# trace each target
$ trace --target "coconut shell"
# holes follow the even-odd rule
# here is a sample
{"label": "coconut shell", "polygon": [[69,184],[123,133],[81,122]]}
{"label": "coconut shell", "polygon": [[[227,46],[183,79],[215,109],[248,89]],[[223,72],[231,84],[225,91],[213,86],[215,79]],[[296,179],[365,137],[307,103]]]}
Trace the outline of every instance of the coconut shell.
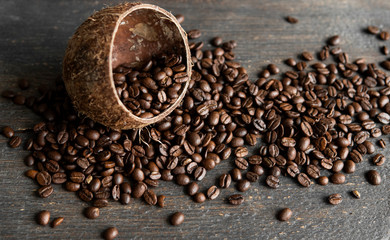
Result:
{"label": "coconut shell", "polygon": [[69,41],[63,62],[63,77],[66,89],[76,110],[97,122],[117,130],[122,129],[140,128],[159,121],[164,118],[175,109],[182,100],[188,88],[189,80],[185,83],[184,88],[177,101],[162,113],[152,118],[140,118],[132,114],[122,102],[117,94],[113,78],[113,69],[123,64],[133,67],[141,66],[153,57],[162,53],[174,53],[183,56],[183,60],[186,64],[187,73],[190,80],[192,67],[187,37],[185,32],[172,14],[155,5],[136,3],[125,3],[115,6],[106,8],[93,14],[79,27]]}

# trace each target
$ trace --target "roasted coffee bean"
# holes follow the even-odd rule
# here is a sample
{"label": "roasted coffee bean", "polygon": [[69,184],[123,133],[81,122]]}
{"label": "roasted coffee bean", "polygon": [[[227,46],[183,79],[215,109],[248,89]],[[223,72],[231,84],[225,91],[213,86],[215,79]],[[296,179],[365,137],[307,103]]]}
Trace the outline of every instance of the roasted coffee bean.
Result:
{"label": "roasted coffee bean", "polygon": [[245,191],[249,190],[250,186],[250,181],[247,180],[247,179],[243,179],[238,181],[236,186],[237,190],[241,192],[245,192]]}
{"label": "roasted coffee bean", "polygon": [[300,184],[305,187],[309,187],[311,184],[311,182],[308,176],[304,173],[301,173],[297,175],[297,179]]}
{"label": "roasted coffee bean", "polygon": [[103,236],[105,240],[111,240],[115,239],[118,235],[119,233],[117,228],[115,227],[111,227],[107,229],[103,232]]}
{"label": "roasted coffee bean", "polygon": [[235,164],[237,167],[238,168],[242,170],[244,170],[248,168],[249,164],[244,158],[240,157],[239,157],[235,159]]}
{"label": "roasted coffee bean", "polygon": [[60,225],[64,221],[64,217],[59,217],[55,219],[54,219],[51,225],[52,228],[54,228]]}
{"label": "roasted coffee bean", "polygon": [[195,194],[194,197],[194,201],[198,203],[202,203],[206,201],[206,197],[204,193],[200,192],[199,192]]}
{"label": "roasted coffee bean", "polygon": [[379,33],[379,37],[380,39],[385,41],[390,39],[390,35],[387,31],[383,31]]}
{"label": "roasted coffee bean", "polygon": [[36,218],[38,224],[42,225],[43,226],[47,225],[50,221],[50,212],[46,210],[39,212]]}
{"label": "roasted coffee bean", "polygon": [[377,154],[373,157],[372,161],[375,165],[380,166],[384,164],[386,160],[386,157],[382,154]]}
{"label": "roasted coffee bean", "polygon": [[353,189],[352,194],[355,198],[360,199],[361,197],[361,195],[359,191],[355,190],[354,191]]}
{"label": "roasted coffee bean", "polygon": [[244,201],[244,197],[240,194],[236,194],[229,196],[227,200],[228,200],[228,202],[232,205],[241,205]]}
{"label": "roasted coffee bean", "polygon": [[380,33],[380,29],[378,27],[374,26],[368,26],[367,28],[367,32],[371,34],[375,35]]}
{"label": "roasted coffee bean", "polygon": [[383,148],[386,148],[386,144],[384,140],[383,139],[379,139],[381,140],[378,140],[378,144],[381,148],[385,149]]}
{"label": "roasted coffee bean", "polygon": [[278,177],[271,175],[269,175],[266,179],[266,183],[269,187],[274,188],[278,188],[280,185],[280,181]]}
{"label": "roasted coffee bean", "polygon": [[352,173],[355,172],[356,167],[354,166],[356,166],[354,161],[350,160],[346,160],[344,164],[344,172],[348,173]]}
{"label": "roasted coffee bean", "polygon": [[344,167],[344,162],[340,160],[336,160],[338,161],[334,161],[333,164],[332,171],[336,173],[341,171]]}
{"label": "roasted coffee bean", "polygon": [[40,172],[36,175],[36,180],[41,186],[45,186],[50,185],[50,184],[52,180],[51,176],[48,172],[44,171]]}
{"label": "roasted coffee bean", "polygon": [[316,166],[311,164],[307,167],[306,171],[309,176],[315,179],[319,178],[320,174],[320,169]]}
{"label": "roasted coffee bean", "polygon": [[175,226],[182,224],[184,222],[184,218],[185,218],[184,214],[180,212],[178,212],[174,213],[174,214],[170,216],[170,223]]}
{"label": "roasted coffee bean", "polygon": [[50,185],[46,186],[42,186],[42,187],[38,189],[38,193],[41,198],[46,198],[50,196],[53,192],[53,187]]}
{"label": "roasted coffee bean", "polygon": [[163,195],[159,195],[157,198],[157,205],[162,208],[165,207],[165,198],[167,198]]}
{"label": "roasted coffee bean", "polygon": [[146,184],[142,182],[138,182],[134,187],[133,189],[132,187],[132,195],[134,198],[138,198],[142,197],[145,192],[147,189],[147,188]]}
{"label": "roasted coffee bean", "polygon": [[143,195],[145,202],[149,204],[150,205],[156,205],[157,203],[157,196],[154,192],[153,190],[149,189],[147,189],[144,193]]}
{"label": "roasted coffee bean", "polygon": [[294,24],[298,23],[298,19],[290,16],[287,16],[286,19],[286,21],[292,24]]}
{"label": "roasted coffee bean", "polygon": [[201,36],[201,32],[199,30],[195,29],[189,31],[188,30],[187,35],[189,39],[195,39],[200,37]]}
{"label": "roasted coffee bean", "polygon": [[288,221],[292,216],[292,210],[289,208],[286,208],[282,209],[282,210],[278,212],[277,217],[279,221]]}
{"label": "roasted coffee bean", "polygon": [[216,199],[219,195],[220,194],[220,190],[215,186],[211,186],[207,191],[207,197],[212,200]]}
{"label": "roasted coffee bean", "polygon": [[87,218],[91,219],[95,219],[99,217],[100,213],[100,212],[99,208],[95,207],[88,207],[84,210],[84,214]]}
{"label": "roasted coffee bean", "polygon": [[342,201],[342,196],[339,194],[333,194],[329,196],[328,199],[329,203],[333,205],[337,205],[341,203]]}
{"label": "roasted coffee bean", "polygon": [[188,175],[184,174],[178,174],[176,177],[176,182],[178,185],[185,186],[189,184],[190,183],[190,179]]}
{"label": "roasted coffee bean", "polygon": [[222,188],[228,188],[230,186],[232,179],[230,174],[225,174],[227,173],[223,174],[219,177],[219,186]]}
{"label": "roasted coffee bean", "polygon": [[12,137],[11,137],[8,143],[11,148],[16,148],[20,146],[22,141],[22,139],[18,136],[14,136]]}
{"label": "roasted coffee bean", "polygon": [[371,184],[374,185],[380,185],[381,181],[381,177],[379,173],[375,170],[369,170],[366,174],[367,181]]}
{"label": "roasted coffee bean", "polygon": [[191,182],[191,183],[187,185],[187,191],[188,195],[193,196],[199,191],[199,185],[195,182]]}
{"label": "roasted coffee bean", "polygon": [[318,179],[318,183],[321,185],[327,185],[329,181],[328,177],[324,176],[320,176]]}
{"label": "roasted coffee bean", "polygon": [[340,37],[337,35],[335,35],[328,39],[328,44],[333,46],[341,44],[340,43]]}
{"label": "roasted coffee bean", "polygon": [[7,126],[3,128],[2,132],[4,136],[8,138],[12,138],[14,135],[14,131],[11,127]]}
{"label": "roasted coffee bean", "polygon": [[330,176],[330,181],[335,184],[343,184],[345,181],[345,175],[341,173],[337,172],[339,173],[334,173],[334,174]]}

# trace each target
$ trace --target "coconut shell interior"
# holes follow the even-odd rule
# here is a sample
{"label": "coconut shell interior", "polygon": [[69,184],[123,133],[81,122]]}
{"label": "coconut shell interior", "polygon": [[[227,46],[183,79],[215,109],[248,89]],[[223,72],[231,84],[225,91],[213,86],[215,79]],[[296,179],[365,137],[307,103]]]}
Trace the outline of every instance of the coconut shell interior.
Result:
{"label": "coconut shell interior", "polygon": [[117,31],[115,34],[112,55],[112,65],[113,69],[125,63],[129,67],[134,68],[141,67],[153,57],[165,53],[175,53],[185,56],[184,45],[176,25],[164,15],[151,9],[139,9],[132,12],[123,19],[120,23]]}

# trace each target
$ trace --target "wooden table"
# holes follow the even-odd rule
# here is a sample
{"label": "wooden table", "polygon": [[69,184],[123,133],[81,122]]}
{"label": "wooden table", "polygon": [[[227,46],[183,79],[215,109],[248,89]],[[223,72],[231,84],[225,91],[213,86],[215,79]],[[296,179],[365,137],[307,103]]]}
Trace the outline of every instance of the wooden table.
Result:
{"label": "wooden table", "polygon": [[[383,177],[383,185],[371,186],[364,180],[364,172],[375,167],[367,161],[359,165],[355,174],[347,176],[347,183],[342,185],[314,186],[302,188],[290,179],[282,178],[282,186],[275,191],[257,183],[245,194],[246,200],[242,206],[236,207],[226,204],[223,199],[235,192],[233,188],[224,191],[217,200],[195,205],[181,188],[171,183],[165,183],[155,191],[159,194],[163,193],[168,196],[166,209],[151,207],[138,200],[127,206],[114,203],[101,210],[101,217],[93,221],[82,217],[82,209],[87,206],[74,195],[56,186],[54,195],[45,200],[36,196],[37,185],[22,175],[28,168],[22,163],[27,151],[8,149],[6,138],[0,136],[0,239],[98,239],[103,230],[114,225],[119,229],[121,239],[250,239],[388,239],[390,235],[390,185],[390,163],[377,168]],[[280,0],[240,0],[178,1],[147,1],[157,3],[175,14],[182,13],[187,17],[183,25],[186,30],[197,28],[203,30],[203,41],[220,34],[226,40],[236,39],[239,45],[235,52],[243,66],[247,67],[251,79],[256,79],[256,73],[269,63],[278,63],[305,50],[313,52],[318,51],[327,37],[338,34],[342,37],[342,48],[348,52],[352,59],[363,56],[369,61],[379,61],[386,58],[379,53],[379,47],[386,44],[390,47],[390,41],[383,42],[361,31],[371,23],[390,31],[390,1],[344,0],[302,0],[298,1]],[[33,86],[27,93],[34,94],[39,84],[51,84],[61,70],[61,62],[68,39],[79,25],[94,11],[118,1],[99,1],[3,0],[0,5],[0,89],[17,89],[17,78],[28,78]],[[26,137],[25,130],[30,128],[40,119],[25,107],[13,105],[7,99],[0,99],[0,126],[10,125],[18,130],[17,134]],[[38,226],[34,220],[34,214],[45,209],[51,211],[52,217],[65,216],[64,223],[55,229]],[[213,184],[216,176],[231,168],[231,163],[226,161],[213,171],[202,184],[203,189]],[[185,223],[177,227],[170,226],[166,218],[175,211],[183,211],[186,217]],[[278,222],[274,214],[283,207],[290,207],[295,215],[287,222]],[[333,193],[341,193],[345,199],[341,205],[333,206],[326,203],[326,197]],[[298,17],[299,23],[294,25],[287,23],[283,18],[288,15]],[[362,196],[360,200],[354,199],[349,192],[355,189],[359,190]],[[388,137],[383,137],[389,145]],[[284,64],[278,64],[285,70]],[[390,150],[384,150],[386,156]]]}

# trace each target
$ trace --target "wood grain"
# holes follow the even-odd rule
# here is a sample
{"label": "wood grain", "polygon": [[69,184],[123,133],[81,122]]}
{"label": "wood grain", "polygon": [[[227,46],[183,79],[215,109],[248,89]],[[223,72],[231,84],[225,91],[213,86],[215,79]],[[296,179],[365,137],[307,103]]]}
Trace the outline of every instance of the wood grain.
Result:
{"label": "wood grain", "polygon": [[[102,230],[115,225],[120,231],[118,239],[296,239],[389,239],[390,235],[390,170],[389,163],[375,168],[382,174],[383,184],[379,186],[371,186],[364,180],[364,173],[373,167],[368,160],[359,165],[356,173],[347,176],[347,183],[342,185],[314,186],[306,189],[298,186],[292,179],[283,178],[281,188],[272,190],[259,183],[254,183],[250,191],[246,192],[244,205],[237,207],[227,205],[224,200],[229,195],[235,193],[233,188],[223,191],[218,199],[200,204],[194,204],[181,188],[171,183],[163,183],[155,192],[167,195],[167,207],[163,209],[148,206],[137,199],[128,207],[113,202],[110,207],[101,210],[101,217],[95,220],[88,220],[81,215],[86,204],[79,201],[75,195],[56,186],[54,195],[47,199],[40,199],[36,194],[37,185],[22,175],[28,168],[22,164],[26,151],[7,148],[6,138],[0,136],[0,239],[98,239]],[[376,25],[390,31],[390,2],[385,0],[329,0],[323,1],[309,0],[289,1],[257,0],[161,1],[144,1],[158,4],[175,14],[180,12],[187,17],[182,27],[188,30],[195,28],[203,30],[203,40],[207,42],[211,37],[219,35],[228,40],[235,39],[239,45],[236,51],[239,60],[248,70],[251,79],[255,80],[258,72],[268,63],[278,63],[305,50],[312,52],[318,51],[327,37],[338,34],[342,37],[342,48],[349,53],[352,59],[363,56],[369,61],[377,62],[387,58],[379,53],[379,46],[390,45],[364,33],[362,29],[369,25]],[[17,89],[16,80],[24,77],[31,81],[33,87],[25,93],[32,96],[40,84],[50,85],[61,71],[61,62],[68,39],[82,22],[95,11],[107,4],[119,3],[121,1],[82,1],[19,0],[15,1],[3,1],[0,5],[0,89]],[[0,99],[0,127],[9,125],[18,130],[17,134],[24,137],[28,135],[24,130],[29,129],[40,119],[24,107],[12,105],[6,99]],[[52,212],[52,218],[63,216],[65,221],[54,230],[49,227],[38,226],[34,221],[34,215],[44,208]],[[215,177],[231,168],[231,163],[226,161],[209,174],[202,184],[203,189],[215,182]],[[177,227],[170,226],[166,218],[175,211],[183,211],[186,217],[185,223]],[[294,211],[291,221],[281,223],[276,220],[275,215],[278,210],[288,206]],[[345,199],[341,205],[333,206],[326,203],[326,197],[333,193],[341,193]],[[294,25],[288,24],[283,18],[288,15],[298,17],[299,23]],[[349,192],[355,189],[359,190],[363,197],[359,200],[354,199]],[[280,64],[282,70],[288,68]],[[387,136],[383,138],[390,144]],[[386,148],[384,155],[390,153]]]}

